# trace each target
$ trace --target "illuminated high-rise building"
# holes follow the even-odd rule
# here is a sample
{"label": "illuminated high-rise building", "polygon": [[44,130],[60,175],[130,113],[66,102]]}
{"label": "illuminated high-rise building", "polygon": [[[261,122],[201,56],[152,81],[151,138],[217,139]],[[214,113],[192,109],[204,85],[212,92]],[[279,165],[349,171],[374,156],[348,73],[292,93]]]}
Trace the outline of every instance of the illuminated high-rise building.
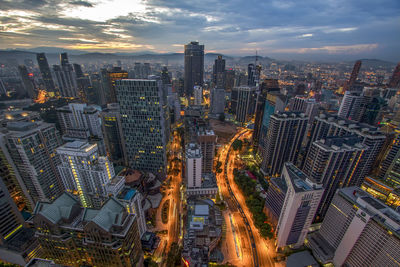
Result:
{"label": "illuminated high-rise building", "polygon": [[399,62],[394,70],[393,74],[389,82],[388,86],[391,88],[399,88],[400,86],[400,62]]}
{"label": "illuminated high-rise building", "polygon": [[364,152],[353,174],[358,177],[351,180],[356,183],[351,185],[361,186],[363,180],[371,171],[386,140],[386,136],[377,127],[344,119],[336,115],[322,113],[315,117],[308,139],[305,151],[310,154],[310,149],[313,142],[333,136],[341,136],[356,135],[361,138],[361,143],[369,147]]}
{"label": "illuminated high-rise building", "polygon": [[46,91],[52,96],[54,96],[57,92],[56,93],[56,88],[53,80],[52,75],[45,53],[38,53],[37,56],[37,60],[42,77]]}
{"label": "illuminated high-rise building", "polygon": [[333,137],[329,137],[313,142],[313,143],[304,164],[303,172],[316,182],[322,184],[325,189],[315,218],[318,222],[324,217],[334,195],[337,189],[339,188],[351,186],[360,183],[355,179],[359,179],[359,175],[354,175],[363,153],[369,148],[362,144],[360,138],[354,135],[353,136]]}
{"label": "illuminated high-rise building", "polygon": [[296,162],[300,149],[302,141],[305,136],[308,118],[304,113],[288,112],[283,112],[271,115],[265,144],[261,166],[261,170],[266,174],[273,176],[280,175],[285,162]]}
{"label": "illuminated high-rise building", "polygon": [[61,146],[56,150],[61,162],[57,167],[61,177],[64,187],[67,191],[72,193],[76,192],[81,202],[84,207],[92,207],[97,208],[101,207],[104,202],[110,194],[116,195],[119,190],[115,190],[115,192],[111,192],[107,186],[113,181],[111,180],[116,179],[115,183],[118,183],[120,188],[124,185],[123,177],[115,177],[114,168],[107,157],[103,157],[99,155],[98,149],[96,144],[90,144],[86,142],[74,141]]}
{"label": "illuminated high-rise building", "polygon": [[22,228],[24,221],[21,214],[10,195],[5,185],[2,180],[2,177],[0,177],[0,245],[3,245],[5,241],[9,239],[15,232]]}
{"label": "illuminated high-rise building", "polygon": [[103,136],[108,158],[114,163],[119,165],[126,166],[128,165],[127,159],[126,148],[124,137],[122,129],[122,121],[121,117],[120,110],[118,103],[114,103],[112,104],[108,104],[106,109],[103,109],[100,114],[102,121]]}
{"label": "illuminated high-rise building", "polygon": [[379,178],[381,179],[390,185],[394,187],[399,187],[400,185],[400,135],[397,135],[387,152],[385,159],[382,162],[380,167]]}
{"label": "illuminated high-rise building", "polygon": [[349,81],[345,84],[345,91],[349,90],[352,91],[356,81],[358,77],[362,62],[360,61],[362,60],[357,60],[355,64],[352,71]]}
{"label": "illuminated high-rise building", "polygon": [[124,70],[121,69],[121,67],[114,67],[110,70],[102,69],[101,74],[102,78],[102,82],[104,93],[104,99],[106,103],[116,103],[117,101],[115,84],[117,80],[124,79],[128,78],[128,72]]}
{"label": "illuminated high-rise building", "polygon": [[216,88],[225,88],[225,59],[222,59],[222,57],[220,54],[215,61],[214,65],[213,66],[213,82]]}
{"label": "illuminated high-rise building", "polygon": [[[266,104],[268,96],[271,92],[279,92],[279,85],[278,80],[272,79],[264,79],[260,85],[260,90],[257,97],[255,115],[254,132],[253,130],[252,140],[254,151],[257,152],[258,147],[261,135],[261,131],[263,124],[263,118]],[[283,111],[282,107],[277,110]],[[272,113],[267,115],[268,116],[273,115],[273,111]],[[265,131],[266,134],[266,128]]]}
{"label": "illuminated high-rise building", "polygon": [[4,137],[6,135],[0,132],[0,178],[6,186],[8,192],[13,200],[17,206],[19,210],[25,210],[30,211],[34,208],[34,203],[30,196],[26,187],[8,151]]}
{"label": "illuminated high-rise building", "polygon": [[37,94],[33,77],[33,75],[32,73],[28,73],[28,71],[25,65],[19,65],[18,68],[22,81],[24,87],[27,94],[28,94],[29,98],[33,99],[35,98]]}
{"label": "illuminated high-rise building", "polygon": [[204,65],[204,45],[199,45],[199,42],[191,42],[184,46],[185,53],[184,58],[184,66],[185,70],[184,79],[184,90],[187,97],[193,95],[193,89],[195,85],[201,86],[203,85]]}
{"label": "illuminated high-rise building", "polygon": [[277,248],[282,248],[288,246],[295,248],[302,246],[307,233],[312,222],[324,191],[321,184],[316,182],[305,174],[291,163],[285,163],[282,172],[282,178],[286,186],[285,198],[282,207],[276,229],[276,244]]}
{"label": "illuminated high-rise building", "polygon": [[128,163],[131,168],[143,171],[149,171],[160,175],[165,174],[166,162],[166,146],[168,142],[168,131],[167,127],[168,111],[167,101],[162,89],[162,84],[160,80],[147,80],[124,79],[116,81],[116,87],[122,122],[122,128],[126,145]]}
{"label": "illuminated high-rise building", "polygon": [[63,190],[63,186],[57,170],[58,158],[55,153],[56,148],[62,144],[61,138],[54,125],[39,121],[40,122],[12,122],[8,123],[7,130],[4,137],[9,154],[18,171],[22,181],[25,186],[30,197],[34,203],[40,200],[52,200],[59,196]]}
{"label": "illuminated high-rise building", "polygon": [[232,88],[231,99],[231,111],[235,116],[235,120],[239,122],[244,123],[248,122],[254,114],[255,110],[256,92],[257,87],[244,86],[240,86]]}
{"label": "illuminated high-rise building", "polygon": [[400,216],[399,212],[387,206],[364,191],[357,187],[346,187],[338,190],[335,195],[319,230],[311,233],[307,237],[307,245],[321,264],[325,265],[342,266],[397,266],[400,261],[400,237],[399,233],[400,225]]}

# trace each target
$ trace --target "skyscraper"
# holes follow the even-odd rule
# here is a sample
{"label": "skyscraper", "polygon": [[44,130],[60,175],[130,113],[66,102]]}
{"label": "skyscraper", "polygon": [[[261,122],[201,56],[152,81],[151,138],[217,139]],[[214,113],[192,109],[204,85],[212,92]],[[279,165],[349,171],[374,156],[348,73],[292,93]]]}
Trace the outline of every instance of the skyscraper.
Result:
{"label": "skyscraper", "polygon": [[24,87],[27,94],[28,94],[29,98],[33,99],[35,98],[37,94],[33,78],[32,79],[33,75],[32,73],[28,73],[28,71],[25,65],[19,65],[18,68],[22,81]]}
{"label": "skyscraper", "polygon": [[204,45],[199,45],[199,42],[191,42],[184,46],[185,53],[184,58],[184,66],[185,70],[184,79],[184,90],[187,97],[192,96],[193,94],[193,89],[195,85],[203,86],[204,62]]}
{"label": "skyscraper", "polygon": [[[57,167],[66,190],[72,193],[76,191],[83,207],[89,207],[100,208],[108,196],[108,194],[116,195],[118,192],[110,192],[107,187],[113,178],[121,181],[122,177],[115,177],[114,167],[112,166],[107,157],[99,156],[97,145],[79,141],[73,141],[61,146],[56,150],[61,162]],[[124,184],[124,181],[119,182],[121,188]]]}
{"label": "skyscraper", "polygon": [[[254,151],[257,152],[258,147],[260,139],[262,125],[266,102],[269,93],[278,91],[279,93],[279,85],[278,80],[272,79],[265,79],[261,84],[260,86],[260,90],[257,97],[255,115],[254,132],[253,130],[252,140]],[[281,112],[284,109],[280,109]],[[270,116],[271,114],[267,115]]]}
{"label": "skyscraper", "polygon": [[88,139],[91,135],[102,139],[102,134],[100,114],[99,107],[94,106],[85,104],[77,103],[70,103],[67,105],[57,109],[57,114],[60,125],[62,132],[66,137],[75,138]]}
{"label": "skyscraper", "polygon": [[69,63],[68,56],[66,52],[62,53],[60,55],[60,60],[61,66],[67,66]]}
{"label": "skyscraper", "polygon": [[210,129],[202,128],[200,128],[197,133],[197,142],[199,145],[201,149],[202,155],[202,173],[204,174],[213,172],[213,168],[215,152],[215,148],[217,141],[217,135],[215,135],[214,131]]}
{"label": "skyscraper", "polygon": [[360,186],[365,176],[369,174],[386,140],[386,136],[377,128],[367,124],[359,123],[341,118],[336,115],[322,113],[315,117],[306,146],[307,153],[310,153],[310,149],[313,142],[319,140],[332,136],[341,136],[356,135],[360,137],[361,142],[369,148],[364,151],[363,155],[360,160],[354,173],[358,177],[351,180],[356,183],[351,185]]}
{"label": "skyscraper", "polygon": [[50,69],[45,53],[38,53],[37,55],[37,59],[40,71],[42,75],[42,77],[46,91],[52,96],[54,96],[56,94],[56,90],[55,86]]}
{"label": "skyscraper", "polygon": [[0,245],[3,245],[5,241],[9,239],[15,232],[22,228],[24,221],[21,214],[10,195],[0,176]]}
{"label": "skyscraper", "polygon": [[222,59],[222,57],[220,54],[215,61],[214,65],[213,66],[213,82],[216,88],[225,88],[225,59]]}
{"label": "skyscraper", "polygon": [[381,179],[392,186],[396,187],[400,186],[400,135],[397,135],[397,136],[393,142],[390,146],[390,148],[387,152],[385,159],[382,162],[380,167],[379,178]]}
{"label": "skyscraper", "polygon": [[49,200],[54,199],[60,195],[63,190],[63,186],[61,180],[57,171],[58,159],[55,154],[55,151],[62,143],[60,136],[54,125],[38,121],[37,123],[29,122],[12,122],[8,123],[7,132],[4,138],[10,155],[30,196],[35,203],[40,200]]}
{"label": "skyscraper", "polygon": [[76,77],[71,65],[67,64],[62,66],[58,65],[53,65],[53,69],[54,75],[56,79],[56,83],[61,96],[66,97],[77,97],[78,95],[78,90]]}
{"label": "skyscraper", "polygon": [[367,97],[361,92],[356,92],[346,91],[344,95],[338,112],[338,116],[347,119],[360,122],[364,114],[367,102]]}
{"label": "skyscraper", "polygon": [[300,149],[302,141],[305,135],[308,118],[303,113],[287,112],[279,113],[271,115],[268,130],[266,137],[266,141],[263,154],[264,156],[261,165],[261,170],[266,174],[273,176],[281,174],[282,169],[284,162],[296,162]]}
{"label": "skyscraper", "polygon": [[33,200],[32,200],[24,183],[8,151],[4,137],[6,134],[0,133],[0,178],[6,186],[8,192],[19,210],[24,210],[31,211],[34,206]]}
{"label": "skyscraper", "polygon": [[211,96],[210,113],[214,115],[224,114],[225,106],[225,89],[223,88],[214,88],[212,89],[211,90]]}
{"label": "skyscraper", "polygon": [[307,233],[318,207],[323,191],[322,185],[317,183],[308,177],[300,170],[291,163],[285,163],[282,172],[282,177],[284,180],[287,187],[285,197],[276,230],[277,239],[276,244],[278,248],[289,246],[294,248],[302,246]]}
{"label": "skyscraper", "polygon": [[194,86],[193,92],[194,96],[194,105],[198,105],[198,106],[202,105],[203,95],[203,88],[200,86]]}
{"label": "skyscraper", "polygon": [[255,86],[256,84],[256,68],[254,64],[248,64],[247,77],[248,77],[247,84],[249,86]]}
{"label": "skyscraper", "polygon": [[235,120],[239,122],[244,123],[248,122],[255,111],[256,91],[256,87],[241,86],[239,87],[235,87],[232,89],[231,100],[231,111],[235,116]]}
{"label": "skyscraper", "polygon": [[108,158],[114,163],[119,165],[128,166],[126,151],[126,147],[123,133],[122,128],[122,121],[121,117],[120,110],[118,103],[114,103],[112,104],[108,104],[106,109],[103,110],[100,114],[102,121],[102,125],[104,140]]}
{"label": "skyscraper", "polygon": [[364,152],[368,147],[362,144],[360,138],[355,136],[342,137],[329,137],[313,142],[309,154],[305,161],[305,165],[303,169],[305,174],[318,183],[323,184],[325,190],[321,200],[320,206],[318,207],[316,220],[319,221],[324,217],[334,195],[337,189],[340,188],[358,184],[358,181],[353,181],[359,177],[354,173]]}
{"label": "skyscraper", "polygon": [[161,78],[163,85],[167,85],[171,84],[171,77],[169,72],[168,71],[167,65],[166,67],[165,65],[162,69],[161,74]]}
{"label": "skyscraper", "polygon": [[126,145],[129,166],[134,169],[153,172],[161,175],[165,174],[166,160],[166,145],[168,141],[168,129],[166,129],[167,111],[168,106],[164,97],[161,82],[156,80],[146,80],[125,79],[116,81],[116,85],[118,101],[122,118],[122,128]]}
{"label": "skyscraper", "polygon": [[110,70],[102,69],[101,74],[102,78],[102,82],[104,93],[104,99],[106,103],[115,103],[117,102],[116,91],[115,85],[117,80],[124,79],[128,78],[128,72],[124,70],[123,71],[121,67],[114,67]]}
{"label": "skyscraper", "polygon": [[358,77],[362,62],[360,61],[362,60],[357,60],[355,64],[352,71],[349,81],[345,84],[345,91],[349,90],[352,91],[356,81]]}
{"label": "skyscraper", "polygon": [[400,237],[398,233],[400,226],[400,214],[382,203],[364,191],[356,187],[348,187],[338,190],[334,197],[323,222],[319,230],[309,234],[307,237],[307,244],[312,250],[315,257],[323,264],[332,263],[336,266],[397,266],[400,261]]}
{"label": "skyscraper", "polygon": [[284,112],[286,105],[287,101],[287,97],[280,93],[276,91],[271,91],[273,92],[268,92],[266,98],[262,115],[262,119],[260,128],[258,128],[258,124],[260,117],[256,118],[257,125],[254,130],[258,132],[258,152],[261,157],[263,157],[265,149],[266,139],[268,129],[271,115],[277,112]]}
{"label": "skyscraper", "polygon": [[200,147],[195,143],[191,143],[186,146],[185,160],[185,174],[188,188],[199,188],[201,187],[202,175],[202,159],[203,159]]}

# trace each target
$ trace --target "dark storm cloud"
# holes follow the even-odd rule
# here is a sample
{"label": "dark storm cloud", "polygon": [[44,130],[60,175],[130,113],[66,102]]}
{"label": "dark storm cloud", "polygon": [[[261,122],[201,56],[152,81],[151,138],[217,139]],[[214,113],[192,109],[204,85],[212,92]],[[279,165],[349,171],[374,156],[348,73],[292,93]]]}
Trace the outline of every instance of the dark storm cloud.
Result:
{"label": "dark storm cloud", "polygon": [[[102,3],[96,1],[26,0],[8,1],[0,0],[0,10],[17,10],[34,13],[21,19],[18,13],[8,16],[0,13],[0,43],[4,41],[4,32],[16,32],[25,40],[32,38],[32,45],[41,46],[40,35],[47,44],[52,43],[57,46],[72,45],[76,39],[80,43],[94,43],[121,42],[126,44],[151,45],[158,51],[181,51],[184,47],[176,45],[186,43],[191,40],[198,40],[206,44],[206,49],[219,51],[233,54],[237,53],[246,54],[259,50],[261,54],[296,53],[306,53],[317,51],[324,53],[354,53],[367,56],[373,50],[375,54],[385,58],[400,58],[394,47],[400,46],[400,2],[396,0],[334,0],[318,1],[314,0],[292,1],[271,0],[267,1],[243,0],[222,1],[208,0],[198,1],[168,0],[144,0],[145,10],[136,13],[132,7],[123,15],[93,20],[84,15],[72,18],[65,10],[69,8],[98,8]],[[118,11],[124,10],[124,6],[114,4]],[[27,27],[25,20],[31,20],[33,27]],[[4,44],[11,45],[10,39]],[[105,11],[112,14],[113,10]]]}
{"label": "dark storm cloud", "polygon": [[70,1],[72,2],[68,2],[72,5],[80,6],[89,7],[93,7],[93,4],[89,2],[85,1]]}

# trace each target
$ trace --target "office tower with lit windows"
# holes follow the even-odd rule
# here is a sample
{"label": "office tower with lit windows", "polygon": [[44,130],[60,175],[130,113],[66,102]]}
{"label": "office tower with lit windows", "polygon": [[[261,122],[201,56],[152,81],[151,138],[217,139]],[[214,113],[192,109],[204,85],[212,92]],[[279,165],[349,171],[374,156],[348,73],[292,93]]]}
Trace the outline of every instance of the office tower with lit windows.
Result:
{"label": "office tower with lit windows", "polygon": [[[359,186],[362,184],[363,180],[371,171],[386,141],[386,135],[377,128],[370,125],[347,120],[331,114],[323,113],[315,117],[310,133],[307,139],[305,152],[310,154],[310,148],[314,141],[325,139],[326,137],[356,135],[360,138],[360,142],[368,147],[364,152],[354,172],[356,178],[352,179],[355,183],[351,185]],[[304,166],[304,159],[301,165]]]}
{"label": "office tower with lit windows", "polygon": [[225,89],[223,88],[215,88],[211,89],[211,98],[210,111],[214,116],[222,114],[224,114],[225,106]]}
{"label": "office tower with lit windows", "polygon": [[325,189],[322,199],[315,218],[316,221],[321,221],[324,217],[334,195],[337,189],[344,187],[352,186],[360,183],[355,179],[359,179],[359,176],[355,174],[357,167],[360,162],[363,155],[368,148],[367,146],[363,145],[361,139],[355,135],[351,136],[329,137],[314,142],[305,161],[303,172],[316,182],[322,184]]}
{"label": "office tower with lit windows", "polygon": [[200,86],[194,86],[193,90],[194,100],[194,105],[200,106],[201,104],[202,106],[203,94],[203,88]]}
{"label": "office tower with lit windows", "polygon": [[210,129],[204,128],[199,128],[198,132],[197,133],[197,142],[199,145],[201,149],[202,155],[202,173],[212,173],[213,171],[213,167],[215,152],[215,147],[217,143],[217,135],[215,135],[214,131]]}
{"label": "office tower with lit windows", "polygon": [[55,85],[53,79],[52,75],[45,53],[38,53],[37,56],[37,60],[42,77],[45,89],[52,96],[53,96],[57,93]]}
{"label": "office tower with lit windows", "polygon": [[58,158],[55,154],[55,149],[62,144],[61,138],[54,125],[39,121],[40,122],[12,122],[8,123],[7,130],[4,137],[9,154],[18,171],[31,199],[35,203],[40,200],[50,200],[59,196],[63,190],[63,186],[57,170]]}
{"label": "office tower with lit windows", "polygon": [[0,259],[3,264],[8,263],[17,266],[23,266],[33,258],[40,256],[40,248],[35,236],[34,230],[25,228],[24,225],[24,219],[9,193],[6,186],[3,182],[0,176]]}
{"label": "office tower with lit windows", "polygon": [[254,114],[255,110],[255,103],[257,94],[256,93],[256,87],[242,86],[232,88],[231,97],[231,111],[235,116],[235,120],[239,122],[244,123],[248,122]]}
{"label": "office tower with lit windows", "polygon": [[303,245],[307,233],[316,212],[324,190],[321,184],[317,183],[305,174],[299,169],[291,163],[285,163],[282,172],[282,178],[286,185],[287,189],[276,229],[276,236],[277,234],[276,244],[277,248],[282,248],[288,246],[292,248],[297,248]]}
{"label": "office tower with lit windows", "polygon": [[317,260],[322,264],[332,264],[335,266],[398,266],[400,259],[400,236],[399,232],[400,226],[400,216],[399,212],[387,206],[364,191],[357,187],[346,187],[338,190],[335,195],[319,230],[308,234],[307,239],[307,245],[312,251]]}
{"label": "office tower with lit windows", "polygon": [[110,193],[108,186],[112,181],[114,179],[119,180],[114,183],[118,183],[121,188],[124,184],[124,180],[120,177],[115,176],[114,168],[107,157],[99,156],[97,145],[79,141],[72,141],[61,146],[56,150],[61,162],[57,167],[65,189],[69,192],[77,194],[83,207],[92,207],[97,208],[101,207],[104,202],[107,198],[108,194],[116,195],[119,190]]}
{"label": "office tower with lit windows", "polygon": [[169,74],[168,69],[165,65],[162,69],[161,74],[161,78],[163,85],[170,85],[172,83],[170,73]]}
{"label": "office tower with lit windows", "polygon": [[[274,101],[272,96],[275,96],[275,100],[276,100],[276,95],[271,95],[274,92],[279,94],[279,85],[278,80],[274,79],[264,79],[260,85],[260,89],[257,96],[255,115],[254,129],[252,137],[252,141],[255,153],[257,151],[261,136],[261,131],[263,127],[263,119],[264,113],[266,106],[266,102],[269,101],[267,105],[275,106],[276,101]],[[283,102],[278,109],[279,111],[283,111],[284,105]],[[267,115],[268,117],[274,113],[274,109],[272,109],[272,113]],[[263,128],[265,128],[265,134],[267,129],[267,125]],[[279,97],[278,100],[279,102]]]}
{"label": "office tower with lit windows", "polygon": [[104,91],[104,99],[106,103],[115,103],[117,102],[116,91],[115,85],[117,80],[126,79],[128,78],[128,72],[124,70],[123,71],[121,67],[114,67],[110,70],[102,69],[101,72],[103,89]]}
{"label": "office tower with lit windows", "polygon": [[187,186],[188,189],[196,188],[200,188],[201,187],[202,175],[202,162],[203,158],[201,148],[195,143],[189,143],[186,148],[185,155],[185,174]]}
{"label": "office tower with lit windows", "polygon": [[295,163],[299,154],[301,144],[305,135],[307,126],[308,117],[303,114],[305,113],[287,112],[271,114],[267,133],[265,145],[262,149],[264,149],[263,154],[264,156],[261,165],[261,171],[270,176],[275,176],[280,175],[285,162],[291,162]]}
{"label": "office tower with lit windows", "polygon": [[201,86],[203,85],[204,65],[204,45],[201,45],[197,42],[191,42],[184,46],[184,91],[187,97],[192,96],[193,94],[193,90],[195,85]]}
{"label": "office tower with lit windows", "polygon": [[338,115],[339,117],[359,122],[362,118],[364,114],[368,99],[362,92],[354,92],[346,91],[341,102],[340,109],[339,107]]}
{"label": "office tower with lit windows", "polygon": [[118,103],[107,104],[107,108],[102,110],[100,114],[102,121],[103,136],[108,158],[114,163],[119,165],[126,166],[128,165],[127,159],[126,148],[124,137],[122,129],[122,122],[121,118],[120,109]]}
{"label": "office tower with lit windows", "polygon": [[22,228],[24,222],[23,218],[21,214],[10,195],[8,190],[6,186],[3,182],[3,178],[0,176],[0,245],[2,245],[17,231]]}
{"label": "office tower with lit windows", "polygon": [[34,81],[32,73],[28,73],[28,71],[25,65],[19,65],[18,67],[19,73],[21,77],[24,88],[30,99],[35,99],[37,94]]}
{"label": "office tower with lit windows", "polygon": [[107,102],[105,92],[103,86],[102,75],[98,73],[92,73],[89,77],[93,92],[93,95],[94,103],[101,106],[105,105]]}
{"label": "office tower with lit windows", "polygon": [[8,151],[4,137],[6,135],[0,132],[0,177],[6,187],[8,192],[19,210],[25,210],[30,211],[33,209],[34,205],[33,201],[30,196],[26,187]]}
{"label": "office tower with lit windows", "polygon": [[220,54],[215,61],[213,67],[213,77],[212,77],[215,88],[225,88],[225,59],[222,59],[222,57]]}
{"label": "office tower with lit windows", "polygon": [[394,187],[396,187],[400,186],[400,135],[397,135],[387,152],[384,159],[381,164],[380,168],[379,177],[382,180],[386,183]]}
{"label": "office tower with lit windows", "polygon": [[49,204],[49,202],[38,202],[32,216],[28,222],[32,228],[36,229],[36,235],[42,249],[43,258],[50,259],[57,264],[69,266],[117,266],[121,267],[126,266],[143,266],[143,256],[138,225],[138,215],[135,213],[130,213],[122,202],[111,196],[104,205],[99,209],[87,208],[81,206],[80,202],[71,194],[66,192]]}
{"label": "office tower with lit windows", "polygon": [[352,91],[355,89],[353,88],[357,80],[361,66],[362,63],[361,60],[357,60],[355,64],[352,71],[351,75],[348,82],[346,83],[344,87],[345,91],[349,90]]}
{"label": "office tower with lit windows", "polygon": [[147,80],[125,79],[116,81],[117,96],[122,120],[122,128],[126,145],[129,166],[134,169],[152,172],[156,174],[164,175],[166,166],[166,145],[168,141],[168,129],[166,129],[167,111],[168,107],[163,95],[161,80]]}
{"label": "office tower with lit windows", "polygon": [[270,118],[274,113],[279,112],[284,112],[286,105],[287,101],[287,97],[280,93],[276,91],[268,92],[265,100],[264,109],[262,115],[262,119],[260,128],[258,125],[260,118],[256,118],[257,124],[254,130],[255,132],[257,129],[258,138],[254,140],[258,140],[258,155],[262,158],[264,155],[266,142],[266,138],[269,127]]}

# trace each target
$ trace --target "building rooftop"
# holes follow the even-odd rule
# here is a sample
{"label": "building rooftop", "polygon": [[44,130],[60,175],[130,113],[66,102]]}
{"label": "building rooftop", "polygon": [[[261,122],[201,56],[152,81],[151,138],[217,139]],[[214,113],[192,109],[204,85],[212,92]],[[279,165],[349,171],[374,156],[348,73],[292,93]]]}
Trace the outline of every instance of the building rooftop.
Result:
{"label": "building rooftop", "polygon": [[199,216],[208,216],[209,214],[209,206],[207,205],[195,205],[195,211],[194,215]]}
{"label": "building rooftop", "polygon": [[287,259],[286,264],[287,267],[318,267],[319,265],[309,251],[302,251],[290,255]]}
{"label": "building rooftop", "polygon": [[198,144],[196,143],[191,143],[187,145],[186,150],[186,157],[191,158],[200,158],[202,155],[201,150]]}
{"label": "building rooftop", "polygon": [[316,184],[318,183],[312,181],[308,176],[299,169],[292,163],[288,162],[287,161],[284,165],[284,169],[286,169],[290,179],[291,179],[293,185],[296,192],[301,192],[317,190],[322,189],[322,184]]}
{"label": "building rooftop", "polygon": [[381,200],[376,199],[366,192],[357,187],[347,187],[339,190],[338,193],[346,199],[367,213],[376,221],[389,230],[393,233],[397,234],[400,239],[400,213],[394,210],[380,201]]}

